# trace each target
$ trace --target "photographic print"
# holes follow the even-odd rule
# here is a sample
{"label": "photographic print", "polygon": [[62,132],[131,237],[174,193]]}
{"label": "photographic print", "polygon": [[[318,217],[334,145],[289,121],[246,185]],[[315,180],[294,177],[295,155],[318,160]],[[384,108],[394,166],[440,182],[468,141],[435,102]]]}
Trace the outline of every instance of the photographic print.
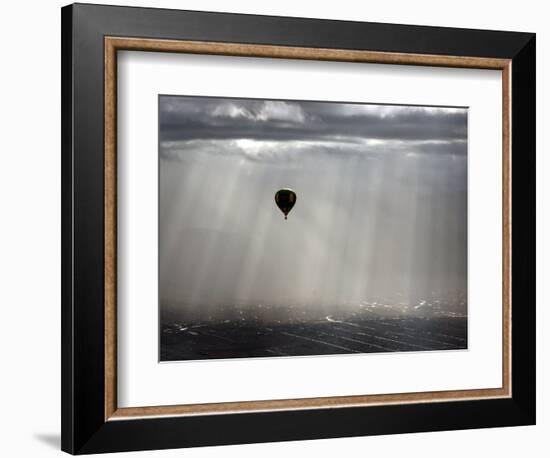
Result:
{"label": "photographic print", "polygon": [[159,322],[160,362],[253,357],[287,357],[362,353],[467,350],[467,139],[468,108],[310,101],[231,98],[172,95],[159,95]]}

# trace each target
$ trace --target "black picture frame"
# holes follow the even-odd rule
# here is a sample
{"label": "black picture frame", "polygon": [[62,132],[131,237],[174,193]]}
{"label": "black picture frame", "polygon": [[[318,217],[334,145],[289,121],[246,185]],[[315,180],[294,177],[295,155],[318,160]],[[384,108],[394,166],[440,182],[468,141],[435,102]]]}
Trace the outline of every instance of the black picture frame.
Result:
{"label": "black picture frame", "polygon": [[[342,437],[535,424],[535,96],[535,34],[526,33],[278,17],[80,4],[62,7],[62,385],[62,450],[75,454]],[[512,394],[510,398],[395,404],[351,407],[109,420],[105,420],[104,224],[104,40],[106,36],[352,50],[446,56],[460,56],[511,59],[511,204],[512,208],[511,269]]]}

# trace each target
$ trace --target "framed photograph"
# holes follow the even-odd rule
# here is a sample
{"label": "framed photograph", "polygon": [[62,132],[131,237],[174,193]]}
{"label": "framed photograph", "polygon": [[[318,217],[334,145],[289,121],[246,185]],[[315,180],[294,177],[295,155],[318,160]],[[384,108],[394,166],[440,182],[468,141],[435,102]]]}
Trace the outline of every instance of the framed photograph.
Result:
{"label": "framed photograph", "polygon": [[525,33],[76,4],[62,10],[62,450],[77,454],[535,424],[535,34]]}

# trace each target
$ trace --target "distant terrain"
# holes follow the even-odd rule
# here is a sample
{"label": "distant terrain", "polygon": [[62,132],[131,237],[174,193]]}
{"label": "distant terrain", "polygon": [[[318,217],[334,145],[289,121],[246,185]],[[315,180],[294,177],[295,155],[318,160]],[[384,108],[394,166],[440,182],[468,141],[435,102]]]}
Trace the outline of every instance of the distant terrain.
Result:
{"label": "distant terrain", "polygon": [[[456,307],[452,311],[437,304],[421,301],[415,307],[391,306],[375,303],[364,304],[354,309],[346,308],[336,313],[320,316],[319,310],[305,308],[298,312],[291,307],[273,307],[273,311],[265,305],[243,308],[228,307],[223,315],[231,317],[222,320],[211,317],[187,322],[180,316],[165,314],[161,316],[160,343],[160,361],[167,361],[259,357],[319,355],[359,353],[454,350],[467,348],[467,322],[465,306],[463,311]],[[269,316],[270,320],[266,321],[264,316]]]}

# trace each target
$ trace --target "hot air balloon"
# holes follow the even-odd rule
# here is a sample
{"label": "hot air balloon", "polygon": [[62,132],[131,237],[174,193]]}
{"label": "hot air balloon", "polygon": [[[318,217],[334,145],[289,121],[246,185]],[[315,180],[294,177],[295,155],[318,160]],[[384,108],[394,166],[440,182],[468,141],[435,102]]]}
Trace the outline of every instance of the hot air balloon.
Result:
{"label": "hot air balloon", "polygon": [[296,200],[296,195],[294,191],[288,188],[284,188],[279,190],[275,193],[275,200],[276,204],[279,208],[285,215],[285,221],[287,218],[287,216],[295,204]]}

